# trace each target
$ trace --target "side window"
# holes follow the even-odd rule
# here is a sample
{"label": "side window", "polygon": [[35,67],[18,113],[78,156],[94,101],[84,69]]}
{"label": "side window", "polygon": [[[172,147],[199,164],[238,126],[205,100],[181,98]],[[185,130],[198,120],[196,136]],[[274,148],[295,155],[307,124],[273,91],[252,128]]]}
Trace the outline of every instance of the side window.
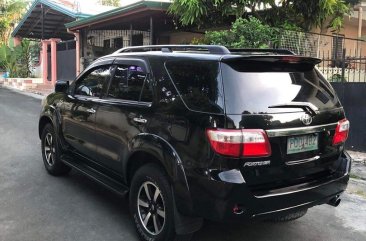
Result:
{"label": "side window", "polygon": [[141,67],[132,65],[128,66],[129,65],[119,65],[117,67],[108,92],[108,97],[126,100],[138,101],[151,102],[152,98],[151,84],[149,80],[148,75],[143,71]]}
{"label": "side window", "polygon": [[170,76],[183,100],[188,107],[193,110],[214,113],[224,113],[223,104],[223,97],[219,67],[219,63],[212,61],[194,61],[182,60],[180,61],[170,61],[166,62],[166,68]]}
{"label": "side window", "polygon": [[154,74],[157,84],[157,91],[159,102],[162,104],[169,104],[180,99],[172,82],[169,77],[168,73],[165,70],[164,66],[164,62],[152,62],[151,65],[152,65],[154,70]]}
{"label": "side window", "polygon": [[77,82],[75,88],[75,95],[89,96],[94,97],[100,97],[102,93],[104,85],[109,81],[111,74],[110,69],[112,68],[109,66],[100,66],[88,73],[84,76],[83,75],[82,79]]}

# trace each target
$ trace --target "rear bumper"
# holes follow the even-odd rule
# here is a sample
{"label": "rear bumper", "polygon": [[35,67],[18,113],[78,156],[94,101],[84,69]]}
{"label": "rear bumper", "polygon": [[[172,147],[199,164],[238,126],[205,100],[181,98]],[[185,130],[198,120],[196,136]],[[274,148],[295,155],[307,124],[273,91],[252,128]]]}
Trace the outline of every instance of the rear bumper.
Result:
{"label": "rear bumper", "polygon": [[[341,157],[341,164],[335,174],[325,179],[310,183],[304,183],[300,185],[270,191],[263,195],[256,195],[251,192],[245,183],[238,184],[220,180],[215,180],[197,177],[187,177],[193,204],[192,205],[194,214],[211,220],[220,221],[231,221],[233,222],[264,218],[279,215],[301,209],[305,209],[313,206],[327,203],[333,198],[341,194],[346,188],[348,183],[351,164],[351,159],[346,152]],[[234,207],[238,207],[242,213],[238,214],[233,213]]]}

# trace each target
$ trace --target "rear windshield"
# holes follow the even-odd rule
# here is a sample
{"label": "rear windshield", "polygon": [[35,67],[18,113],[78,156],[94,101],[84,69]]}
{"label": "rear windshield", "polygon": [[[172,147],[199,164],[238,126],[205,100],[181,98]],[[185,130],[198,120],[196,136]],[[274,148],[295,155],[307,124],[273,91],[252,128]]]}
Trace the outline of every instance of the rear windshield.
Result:
{"label": "rear windshield", "polygon": [[247,64],[245,68],[238,67],[238,63],[222,63],[222,71],[225,96],[226,112],[229,114],[251,114],[278,113],[302,111],[302,109],[296,108],[268,108],[271,106],[284,104],[294,102],[310,102],[321,110],[333,109],[341,106],[332,87],[316,69],[312,66],[292,67],[288,63],[288,67],[282,68],[275,67],[271,69],[270,65],[266,65],[265,72],[260,67],[260,63],[257,64],[254,71],[249,70]]}
{"label": "rear windshield", "polygon": [[219,68],[219,63],[212,61],[186,61],[180,60],[178,61],[169,61],[165,63],[166,68],[177,90],[188,108],[196,111],[212,113],[224,113],[223,94],[222,85]]}

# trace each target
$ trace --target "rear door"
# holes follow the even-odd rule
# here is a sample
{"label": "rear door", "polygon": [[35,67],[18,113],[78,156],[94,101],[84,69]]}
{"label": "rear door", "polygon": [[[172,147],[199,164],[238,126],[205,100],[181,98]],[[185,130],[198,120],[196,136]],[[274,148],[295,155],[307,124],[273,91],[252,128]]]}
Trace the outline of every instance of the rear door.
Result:
{"label": "rear door", "polygon": [[122,172],[122,162],[127,156],[129,152],[128,147],[130,141],[137,135],[143,132],[147,132],[147,128],[151,116],[152,96],[152,84],[149,71],[146,62],[140,59],[116,59],[114,75],[112,79],[106,95],[101,101],[96,116],[96,122],[97,154],[98,158],[103,165],[120,173]]}
{"label": "rear door", "polygon": [[228,127],[233,128],[262,129],[266,131],[270,141],[272,152],[271,157],[258,159],[252,158],[244,161],[252,164],[242,164],[242,170],[248,184],[255,190],[262,190],[268,188],[279,188],[306,182],[332,175],[337,166],[341,147],[332,145],[333,135],[339,120],[345,118],[343,109],[334,90],[315,67],[316,59],[293,57],[283,57],[276,56],[272,57],[247,58],[226,60],[222,63],[223,80],[225,95],[225,103]]}

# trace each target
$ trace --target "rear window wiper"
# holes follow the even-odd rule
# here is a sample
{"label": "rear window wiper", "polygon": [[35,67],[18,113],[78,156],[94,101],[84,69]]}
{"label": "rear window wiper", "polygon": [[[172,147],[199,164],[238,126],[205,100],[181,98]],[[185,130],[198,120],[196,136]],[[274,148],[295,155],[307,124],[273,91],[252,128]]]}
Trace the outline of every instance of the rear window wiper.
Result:
{"label": "rear window wiper", "polygon": [[291,103],[287,103],[275,105],[270,106],[267,108],[300,108],[304,110],[304,111],[308,113],[312,116],[314,116],[319,113],[319,109],[314,105],[312,103],[306,102],[289,102]]}

